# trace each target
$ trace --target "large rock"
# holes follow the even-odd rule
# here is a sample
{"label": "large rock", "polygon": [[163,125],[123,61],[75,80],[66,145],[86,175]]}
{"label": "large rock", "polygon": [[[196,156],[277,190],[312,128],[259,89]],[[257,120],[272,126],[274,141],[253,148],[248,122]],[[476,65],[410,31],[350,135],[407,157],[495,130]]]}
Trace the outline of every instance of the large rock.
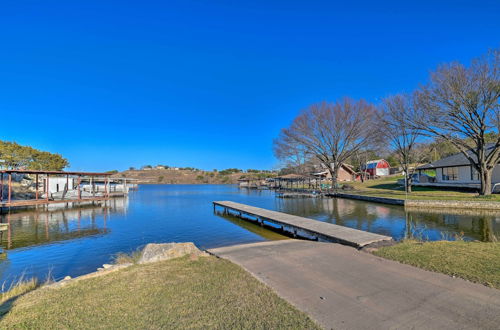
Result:
{"label": "large rock", "polygon": [[208,255],[204,252],[200,251],[193,243],[189,242],[187,243],[167,243],[157,244],[153,243],[147,244],[143,250],[140,258],[138,262],[140,264],[148,263],[176,258],[181,257],[187,255],[196,256],[203,256]]}

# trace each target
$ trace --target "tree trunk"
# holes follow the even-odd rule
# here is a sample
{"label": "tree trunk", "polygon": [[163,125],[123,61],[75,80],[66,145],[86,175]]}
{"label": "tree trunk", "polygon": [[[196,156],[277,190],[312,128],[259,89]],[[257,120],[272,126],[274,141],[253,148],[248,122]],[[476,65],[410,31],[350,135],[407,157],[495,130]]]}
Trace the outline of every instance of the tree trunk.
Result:
{"label": "tree trunk", "polygon": [[489,169],[485,167],[482,166],[480,169],[480,178],[481,182],[480,195],[486,196],[487,195],[491,195],[492,191],[492,189],[491,178],[493,169]]}
{"label": "tree trunk", "polygon": [[412,191],[412,180],[410,176],[408,179],[407,177],[407,185],[406,190],[407,188],[407,193],[411,193]]}
{"label": "tree trunk", "polygon": [[406,176],[405,184],[405,188],[407,193],[411,193],[412,192],[413,174],[414,173],[410,173],[409,168],[409,166],[407,166],[405,172],[405,178]]}
{"label": "tree trunk", "polygon": [[336,191],[336,187],[338,179],[338,171],[337,166],[334,166],[333,168],[330,166],[328,166],[328,170],[331,176],[332,184],[332,189],[335,189]]}
{"label": "tree trunk", "polygon": [[336,190],[337,190],[338,176],[339,170],[339,166],[335,166],[334,170],[333,168],[332,181],[333,189]]}

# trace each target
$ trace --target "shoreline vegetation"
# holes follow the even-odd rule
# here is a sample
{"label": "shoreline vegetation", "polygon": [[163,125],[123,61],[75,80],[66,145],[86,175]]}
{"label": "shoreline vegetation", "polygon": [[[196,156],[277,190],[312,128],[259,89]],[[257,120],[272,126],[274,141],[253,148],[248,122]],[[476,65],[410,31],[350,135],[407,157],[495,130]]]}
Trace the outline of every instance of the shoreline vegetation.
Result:
{"label": "shoreline vegetation", "polygon": [[[160,328],[167,327],[184,328],[199,327],[218,328],[222,327],[237,328],[290,328],[319,329],[318,325],[308,316],[281,298],[270,288],[240,267],[227,260],[208,255],[198,250],[199,253],[171,257],[172,259],[141,263],[142,250],[128,255],[117,255],[114,268],[88,274],[78,278],[40,285],[33,279],[19,281],[8,291],[2,294],[0,302],[0,328],[85,328],[89,323],[98,328]],[[370,252],[380,257],[492,287],[500,290],[500,243],[453,241],[424,242],[415,240],[404,240],[395,245],[382,247]]]}
{"label": "shoreline vegetation", "polygon": [[0,328],[32,328],[41,329],[64,328],[86,328],[90,324],[97,328],[274,328],[289,328],[320,329],[307,315],[278,296],[275,292],[238,266],[228,261],[211,256],[200,257],[189,255],[172,259],[143,264],[137,264],[95,277],[70,282],[61,287],[20,288],[2,302]]}
{"label": "shoreline vegetation", "polygon": [[[406,200],[415,202],[422,201],[428,201],[424,207],[429,207],[433,208],[446,207],[447,202],[470,202],[477,203],[478,209],[488,209],[488,204],[495,209],[500,208],[500,194],[494,194],[486,196],[481,196],[477,192],[470,190],[462,190],[414,186],[412,193],[406,194],[402,185],[398,184],[398,179],[402,179],[402,176],[389,176],[376,179],[367,180],[363,182],[353,182],[349,181],[340,183],[340,187],[335,193],[342,194],[338,198],[349,198],[371,201],[370,198],[381,199],[375,202],[390,204],[398,204],[403,205]],[[309,189],[307,185],[297,187],[298,190],[303,190],[318,191],[314,189]],[[454,208],[460,208],[461,204],[449,204]],[[474,208],[472,204],[466,204],[465,208]],[[326,189],[325,193],[331,192],[331,189]],[[419,207],[419,205],[408,205],[412,207]],[[431,203],[433,200],[436,204]],[[387,198],[387,201],[382,200]],[[369,197],[365,199],[362,197]]]}
{"label": "shoreline vegetation", "polygon": [[404,178],[401,176],[392,176],[379,179],[369,180],[363,182],[348,182],[347,184],[354,189],[346,191],[346,193],[366,196],[397,199],[422,200],[454,200],[465,201],[488,202],[500,202],[500,194],[495,194],[484,196],[479,195],[477,192],[468,190],[456,190],[440,188],[424,187],[414,186],[411,193],[406,194],[403,186],[399,185],[396,180]]}
{"label": "shoreline vegetation", "polygon": [[277,173],[270,171],[248,170],[245,172],[239,169],[233,169],[205,171],[192,168],[186,169],[169,168],[161,169],[151,168],[146,170],[130,169],[126,171],[114,173],[114,177],[125,177],[131,179],[137,180],[136,182],[140,184],[237,184],[239,179],[246,178],[253,178],[264,179],[276,176]]}

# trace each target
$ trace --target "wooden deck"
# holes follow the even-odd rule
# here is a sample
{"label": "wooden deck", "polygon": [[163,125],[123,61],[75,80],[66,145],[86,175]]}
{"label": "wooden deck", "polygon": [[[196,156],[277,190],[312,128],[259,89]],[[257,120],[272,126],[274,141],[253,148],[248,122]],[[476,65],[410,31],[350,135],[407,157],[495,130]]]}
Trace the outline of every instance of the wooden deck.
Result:
{"label": "wooden deck", "polygon": [[241,216],[245,215],[253,217],[262,224],[268,222],[282,227],[283,230],[289,232],[295,236],[322,241],[339,243],[354,246],[359,248],[373,243],[392,240],[391,237],[359,230],[306,218],[260,208],[229,201],[213,201],[214,208],[219,207],[223,208],[224,212]]}
{"label": "wooden deck", "polygon": [[44,199],[16,200],[12,200],[10,203],[6,201],[4,202],[0,202],[0,208],[4,208],[21,207],[43,205],[49,204],[64,203],[76,203],[98,201],[102,201],[109,200],[113,197],[125,196],[122,194],[117,194],[115,195],[111,195],[108,197],[91,197],[79,199],[68,199],[48,200]]}

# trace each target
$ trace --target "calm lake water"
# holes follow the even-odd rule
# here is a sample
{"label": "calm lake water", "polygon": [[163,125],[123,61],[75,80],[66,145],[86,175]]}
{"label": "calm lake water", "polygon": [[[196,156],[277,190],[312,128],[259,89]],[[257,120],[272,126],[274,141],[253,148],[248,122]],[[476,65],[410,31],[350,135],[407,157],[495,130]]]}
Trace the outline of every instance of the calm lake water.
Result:
{"label": "calm lake water", "polygon": [[286,238],[274,232],[233,217],[213,214],[212,200],[229,200],[311,218],[318,220],[391,236],[397,240],[407,237],[415,237],[428,240],[453,239],[458,235],[467,240],[493,240],[500,236],[500,215],[490,212],[466,214],[432,211],[413,211],[405,213],[402,207],[351,200],[326,198],[288,199],[275,198],[274,192],[242,189],[232,185],[142,185],[127,198],[112,199],[105,207],[91,206],[68,209],[58,208],[54,203],[49,211],[29,211],[0,215],[0,222],[10,223],[9,229],[1,233],[1,245],[5,252],[0,260],[0,282],[10,282],[23,274],[44,279],[49,271],[55,279],[60,279],[67,275],[76,276],[94,271],[103,264],[111,262],[114,255],[120,252],[131,252],[150,242],[182,242],[191,241],[201,248],[205,248]]}

